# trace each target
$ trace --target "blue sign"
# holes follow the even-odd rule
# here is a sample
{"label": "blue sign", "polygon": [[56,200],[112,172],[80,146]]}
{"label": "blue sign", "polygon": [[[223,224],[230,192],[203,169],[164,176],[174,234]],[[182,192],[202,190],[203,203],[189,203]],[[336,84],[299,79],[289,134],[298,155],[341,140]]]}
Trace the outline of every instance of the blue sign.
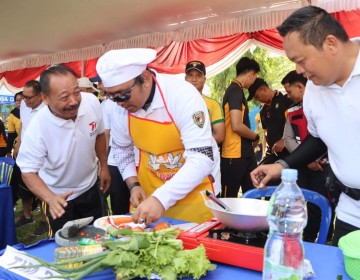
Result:
{"label": "blue sign", "polygon": [[0,95],[0,104],[13,104],[15,103],[14,98],[14,96],[6,95]]}

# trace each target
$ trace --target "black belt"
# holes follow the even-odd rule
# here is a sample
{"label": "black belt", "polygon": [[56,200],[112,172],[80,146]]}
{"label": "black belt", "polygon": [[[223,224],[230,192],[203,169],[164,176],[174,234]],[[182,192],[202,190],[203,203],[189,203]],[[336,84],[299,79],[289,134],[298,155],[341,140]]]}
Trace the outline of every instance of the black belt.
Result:
{"label": "black belt", "polygon": [[351,188],[345,185],[341,182],[338,179],[333,172],[330,166],[331,165],[325,165],[323,166],[324,170],[324,173],[326,177],[325,187],[328,188],[329,201],[334,205],[336,206],[341,192],[342,192],[348,196],[355,200],[360,200],[360,190],[358,189]]}
{"label": "black belt", "polygon": [[336,180],[335,183],[338,188],[344,193],[348,196],[355,200],[360,200],[360,189],[356,189],[346,186],[338,180]]}

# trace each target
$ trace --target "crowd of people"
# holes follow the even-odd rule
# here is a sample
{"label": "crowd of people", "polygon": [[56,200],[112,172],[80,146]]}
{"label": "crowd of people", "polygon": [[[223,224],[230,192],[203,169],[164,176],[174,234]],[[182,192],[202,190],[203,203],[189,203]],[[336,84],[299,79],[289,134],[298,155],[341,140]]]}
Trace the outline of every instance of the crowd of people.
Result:
{"label": "crowd of people", "polygon": [[[31,212],[35,197],[42,201],[42,225],[52,237],[67,221],[90,216],[96,219],[109,213],[120,214],[132,212],[134,222],[149,224],[164,216],[200,223],[212,217],[199,192],[207,190],[219,197],[237,197],[248,190],[277,184],[282,169],[291,167],[299,170],[298,183],[300,187],[315,191],[329,198],[336,212],[336,218],[333,244],[337,245],[339,238],[349,232],[360,228],[360,217],[357,210],[360,206],[360,185],[356,177],[356,155],[360,153],[357,143],[356,87],[359,82],[359,43],[350,41],[342,26],[325,11],[317,7],[307,6],[293,13],[278,29],[284,40],[284,48],[289,59],[295,63],[296,69],[283,77],[282,83],[286,92],[271,88],[266,81],[259,77],[260,67],[258,61],[243,56],[236,65],[236,75],[226,90],[221,104],[203,94],[206,77],[206,68],[203,62],[196,60],[189,61],[184,69],[185,80],[163,75],[147,67],[156,57],[156,51],[151,49],[129,49],[111,50],[99,58],[96,68],[98,75],[91,81],[85,77],[78,79],[72,69],[62,65],[52,66],[42,73],[39,81],[27,81],[22,92],[15,95],[16,107],[10,114],[7,138],[0,123],[0,152],[17,160],[12,183],[22,201],[24,214],[16,226],[23,226],[33,221]],[[264,131],[263,156],[259,163],[253,150],[259,145],[260,135],[250,129],[249,109],[248,102],[253,99],[263,104],[258,117]],[[321,212],[314,206],[309,206],[309,221],[304,233],[304,240],[315,242],[319,227]],[[332,174],[332,183],[340,194],[329,191],[327,178]],[[106,96],[101,104],[96,96],[100,92]],[[110,195],[110,206],[105,202]],[[329,236],[331,241],[333,233],[331,228]]]}

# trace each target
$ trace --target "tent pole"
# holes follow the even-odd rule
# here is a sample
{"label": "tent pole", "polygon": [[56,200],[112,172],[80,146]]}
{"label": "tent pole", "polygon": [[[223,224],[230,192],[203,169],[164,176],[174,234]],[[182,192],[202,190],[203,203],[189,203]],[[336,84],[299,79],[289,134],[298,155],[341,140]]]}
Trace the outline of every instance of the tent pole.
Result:
{"label": "tent pole", "polygon": [[81,63],[81,77],[84,77],[84,60],[82,60]]}

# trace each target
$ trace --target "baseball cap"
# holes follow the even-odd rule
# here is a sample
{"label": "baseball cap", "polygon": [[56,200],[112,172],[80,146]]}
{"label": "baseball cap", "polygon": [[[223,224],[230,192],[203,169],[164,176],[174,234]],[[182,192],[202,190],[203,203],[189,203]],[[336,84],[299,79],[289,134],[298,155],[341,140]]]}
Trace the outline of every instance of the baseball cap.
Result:
{"label": "baseball cap", "polygon": [[95,87],[94,87],[93,83],[88,79],[90,78],[84,77],[78,79],[78,83],[79,87],[87,88],[91,88],[96,91],[99,92],[99,90]]}
{"label": "baseball cap", "polygon": [[185,73],[186,73],[191,70],[196,70],[206,75],[206,68],[204,64],[200,61],[198,61],[194,60],[187,63],[185,69]]}
{"label": "baseball cap", "polygon": [[250,101],[254,97],[257,90],[263,85],[267,85],[267,84],[264,80],[260,78],[256,78],[255,82],[248,88],[249,95],[248,96],[247,101]]}
{"label": "baseball cap", "polygon": [[101,77],[100,79],[99,75],[96,76],[88,79],[93,83],[101,82]]}
{"label": "baseball cap", "polygon": [[96,68],[97,72],[101,79],[105,87],[111,87],[122,84],[133,79],[138,76],[146,69],[148,64],[155,60],[157,52],[153,49],[141,48],[132,48],[128,49],[111,50],[100,57],[97,63]]}

